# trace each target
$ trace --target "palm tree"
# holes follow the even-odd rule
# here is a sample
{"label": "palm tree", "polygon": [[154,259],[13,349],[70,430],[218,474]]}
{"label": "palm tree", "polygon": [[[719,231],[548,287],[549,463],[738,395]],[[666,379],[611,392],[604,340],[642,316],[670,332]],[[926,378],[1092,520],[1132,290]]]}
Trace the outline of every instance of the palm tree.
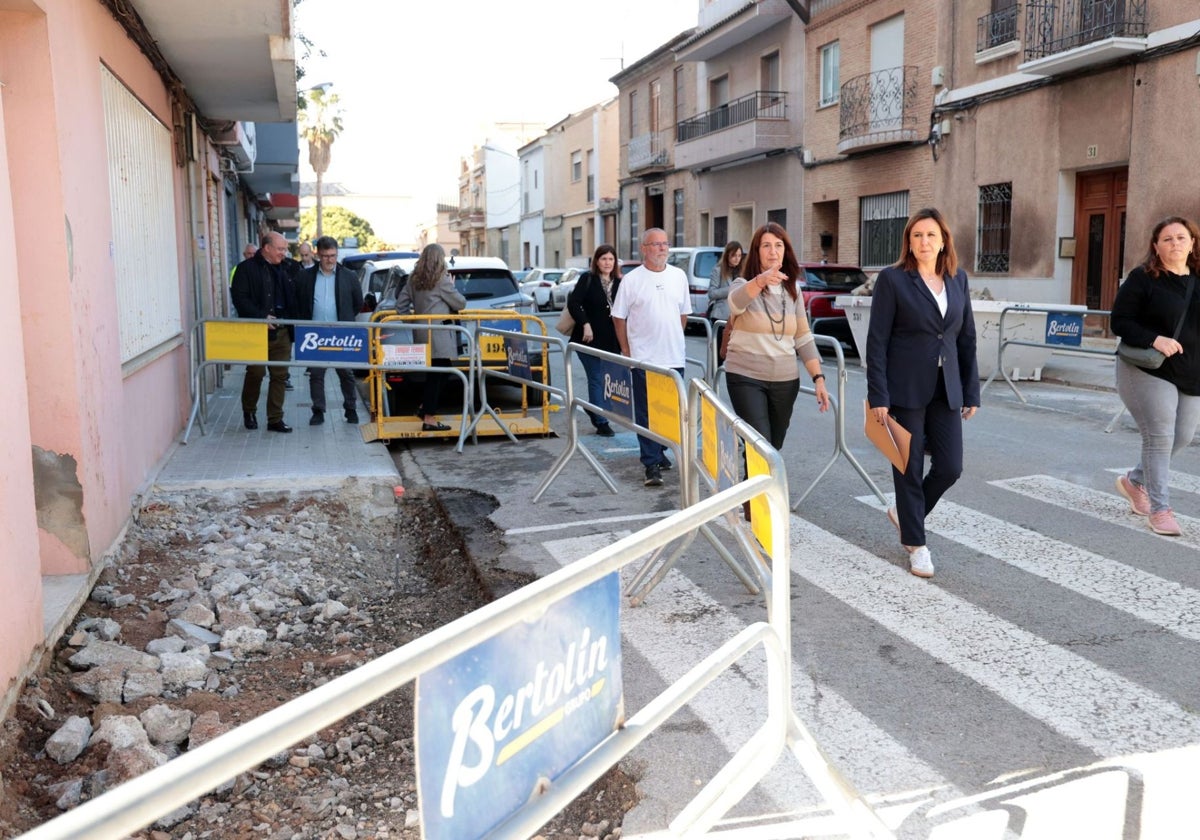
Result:
{"label": "palm tree", "polygon": [[306,92],[307,106],[301,113],[302,135],[308,145],[309,162],[316,175],[316,235],[318,239],[322,234],[322,201],[323,177],[330,163],[332,144],[343,128],[337,94],[327,95],[327,86],[318,86]]}

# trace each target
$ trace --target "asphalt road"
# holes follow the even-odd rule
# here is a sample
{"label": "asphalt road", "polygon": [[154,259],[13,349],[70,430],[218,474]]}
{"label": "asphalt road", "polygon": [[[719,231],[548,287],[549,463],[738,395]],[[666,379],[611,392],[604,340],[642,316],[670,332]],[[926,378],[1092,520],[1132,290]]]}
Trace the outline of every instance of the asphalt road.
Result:
{"label": "asphalt road", "polygon": [[[1028,406],[994,383],[985,393],[981,412],[966,425],[966,472],[927,522],[937,576],[927,582],[908,574],[903,550],[874,493],[844,458],[839,458],[791,518],[794,708],[839,769],[901,837],[971,838],[1036,837],[1182,837],[1191,821],[1191,789],[1200,772],[1200,454],[1194,444],[1175,459],[1171,494],[1184,537],[1155,536],[1115,492],[1114,477],[1135,463],[1140,440],[1128,416],[1104,432],[1120,405],[1115,393],[1043,383],[1023,383]],[[402,470],[440,488],[469,488],[475,502],[458,511],[469,529],[471,516],[486,517],[501,536],[476,539],[483,563],[543,575],[678,509],[678,471],[671,471],[663,488],[644,488],[633,433],[598,439],[581,416],[582,441],[614,477],[621,491],[612,495],[579,457],[572,460],[536,505],[529,499],[566,442],[558,438],[488,439],[458,455],[438,442],[415,441],[397,450]],[[709,546],[698,540],[643,606],[625,608],[622,621],[626,707],[635,711],[742,626],[765,618],[763,599],[747,593]],[[626,760],[644,798],[626,819],[625,836],[660,830],[760,724],[765,712],[763,663],[751,656],[716,681]],[[769,814],[791,825],[761,836],[793,837],[828,828],[824,801],[787,754],[732,814]],[[802,392],[784,450],[792,498],[797,499],[832,457],[835,421]],[[861,434],[864,375],[853,359],[846,380],[848,446],[883,492],[891,493],[890,473]]]}

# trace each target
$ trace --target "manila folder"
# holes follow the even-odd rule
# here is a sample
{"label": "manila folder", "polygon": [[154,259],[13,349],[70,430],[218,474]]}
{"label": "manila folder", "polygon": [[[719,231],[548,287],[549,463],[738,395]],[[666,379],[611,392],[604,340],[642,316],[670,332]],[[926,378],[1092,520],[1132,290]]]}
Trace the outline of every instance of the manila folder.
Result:
{"label": "manila folder", "polygon": [[907,468],[911,439],[911,434],[889,415],[886,425],[879,423],[871,412],[866,400],[864,400],[864,432],[870,441],[891,463],[899,471],[903,473]]}

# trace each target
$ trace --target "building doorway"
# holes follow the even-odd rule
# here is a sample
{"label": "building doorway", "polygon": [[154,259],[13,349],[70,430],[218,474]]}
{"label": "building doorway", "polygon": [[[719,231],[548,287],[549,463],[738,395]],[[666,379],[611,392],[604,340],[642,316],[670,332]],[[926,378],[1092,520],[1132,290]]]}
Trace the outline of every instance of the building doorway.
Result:
{"label": "building doorway", "polygon": [[1076,185],[1075,233],[1076,245],[1072,277],[1071,303],[1085,305],[1089,308],[1111,310],[1124,264],[1128,168],[1123,168],[1078,174]]}

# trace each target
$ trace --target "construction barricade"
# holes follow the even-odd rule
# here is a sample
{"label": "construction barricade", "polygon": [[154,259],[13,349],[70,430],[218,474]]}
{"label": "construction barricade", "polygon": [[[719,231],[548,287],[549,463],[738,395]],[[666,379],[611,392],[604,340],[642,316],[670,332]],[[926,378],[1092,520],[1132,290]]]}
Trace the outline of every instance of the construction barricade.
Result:
{"label": "construction barricade", "polygon": [[[373,366],[367,380],[373,421],[364,431],[365,440],[457,436],[460,451],[467,436],[488,435],[547,434],[550,430],[549,366],[546,352],[525,354],[523,365],[517,358],[521,354],[509,352],[513,344],[546,338],[545,323],[538,317],[508,310],[464,310],[452,315],[400,315],[392,311],[376,311],[370,322],[370,358]],[[421,375],[454,370],[464,381],[462,409],[458,415],[442,415],[451,427],[450,431],[424,431],[422,418],[413,413],[405,413],[400,389]],[[490,408],[482,413],[478,389],[485,373],[518,369],[529,376],[514,375],[512,382],[520,388],[520,403],[513,409]],[[413,341],[413,331],[449,331],[459,335],[459,351],[450,368],[432,367],[428,343]],[[533,388],[535,382],[544,388]]]}
{"label": "construction barricade", "polygon": [[[657,523],[609,545],[470,614],[359,667],[120,786],[31,831],[26,840],[115,840],[138,830],[359,709],[415,680],[415,730],[422,837],[435,840],[487,837],[528,838],[727,670],[764,669],[760,701],[744,711],[762,721],[658,836],[675,838],[704,836],[790,753],[832,812],[824,825],[853,838],[889,838],[892,834],[862,797],[847,783],[796,714],[792,670],[790,518],[785,470],[778,452],[727,408],[703,381],[691,381],[687,413],[710,427],[703,457],[720,490]],[[727,515],[735,514],[750,501],[763,558],[766,616],[737,631],[637,711],[626,714],[622,671],[620,570]],[[760,823],[746,831],[722,825],[719,837],[785,836]],[[750,475],[741,481],[739,449],[745,449]]]}

